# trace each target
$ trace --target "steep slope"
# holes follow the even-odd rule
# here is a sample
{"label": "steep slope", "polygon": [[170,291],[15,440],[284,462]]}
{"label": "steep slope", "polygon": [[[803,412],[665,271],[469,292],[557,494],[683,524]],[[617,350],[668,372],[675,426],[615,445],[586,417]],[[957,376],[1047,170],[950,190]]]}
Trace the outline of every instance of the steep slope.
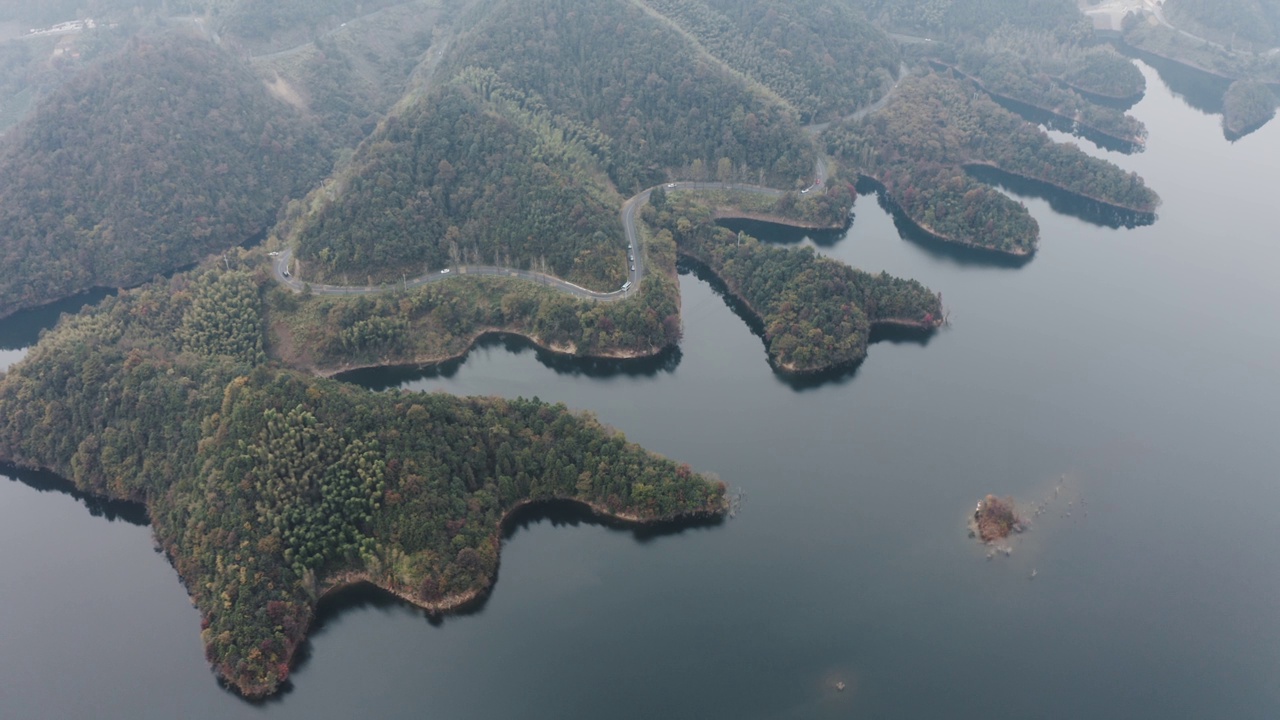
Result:
{"label": "steep slope", "polygon": [[694,178],[711,176],[745,178],[788,187],[809,177],[815,156],[792,110],[752,89],[745,80],[702,53],[672,24],[626,0],[506,0],[492,3],[455,61],[457,68],[473,65],[490,68],[513,87],[540,95],[550,112],[599,130],[610,142],[607,171],[624,195],[662,181],[670,174]]}
{"label": "steep slope", "polygon": [[266,2],[259,0],[220,0],[225,6],[219,13],[221,34],[235,38],[236,42],[256,54],[269,53],[305,43],[353,18],[374,12],[396,3],[396,0],[273,0]]}
{"label": "steep slope", "polygon": [[707,50],[730,67],[770,88],[797,108],[806,122],[830,120],[873,102],[898,73],[900,58],[894,42],[870,24],[850,2],[824,2],[809,0],[779,3],[762,0],[646,0],[646,4],[663,13],[696,39]]}
{"label": "steep slope", "polygon": [[[742,179],[788,187],[809,183],[815,153],[792,111],[703,53],[668,22],[623,0],[497,0],[484,7],[476,30],[455,42],[454,54],[438,72],[427,96],[401,105],[357,151],[351,163],[282,235],[296,241],[307,280],[343,284],[377,282],[461,263],[541,269],[593,289],[613,290],[624,282],[629,262],[617,215],[624,195],[665,180],[669,174],[698,179]],[[619,30],[616,35],[597,32],[603,26]]]}
{"label": "steep slope", "polygon": [[362,284],[369,278],[383,279],[466,262],[511,267],[536,267],[597,289],[614,289],[623,283],[627,259],[617,210],[622,200],[591,180],[596,159],[561,127],[552,125],[546,115],[525,109],[536,105],[530,98],[521,103],[490,75],[469,72],[465,77],[392,117],[364,144],[338,183],[342,190],[305,219],[297,236],[299,256],[310,280]]}
{"label": "steep slope", "polygon": [[80,74],[40,104],[35,113],[14,130],[0,149],[0,316],[93,287],[131,285],[241,242],[263,231],[285,199],[300,194],[323,170],[327,161],[313,131],[300,124],[296,112],[271,98],[253,74],[207,43],[188,36],[172,35],[156,39],[134,39],[122,53]]}
{"label": "steep slope", "polygon": [[413,0],[350,20],[310,42],[284,51],[255,57],[252,63],[276,96],[298,107],[319,124],[333,147],[354,147],[374,130],[377,124],[404,94],[415,71],[419,66],[443,15],[439,0]]}

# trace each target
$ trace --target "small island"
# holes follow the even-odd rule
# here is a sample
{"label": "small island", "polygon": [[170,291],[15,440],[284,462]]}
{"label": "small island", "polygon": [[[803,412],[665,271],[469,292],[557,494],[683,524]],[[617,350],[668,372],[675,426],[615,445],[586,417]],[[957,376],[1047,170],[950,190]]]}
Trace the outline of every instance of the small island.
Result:
{"label": "small island", "polygon": [[989,493],[977,506],[974,512],[972,524],[977,537],[984,543],[993,543],[1004,539],[1014,532],[1021,532],[1022,520],[1017,516],[1012,498],[1000,498]]}

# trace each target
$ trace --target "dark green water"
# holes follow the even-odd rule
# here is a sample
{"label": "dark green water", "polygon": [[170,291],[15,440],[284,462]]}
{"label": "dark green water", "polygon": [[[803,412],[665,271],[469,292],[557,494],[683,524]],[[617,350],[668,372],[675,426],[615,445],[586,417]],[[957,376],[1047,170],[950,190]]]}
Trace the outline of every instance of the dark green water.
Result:
{"label": "dark green water", "polygon": [[[262,718],[1276,718],[1280,713],[1280,484],[1277,479],[1280,372],[1275,189],[1280,188],[1280,127],[1274,123],[1232,145],[1223,140],[1218,120],[1184,104],[1149,70],[1150,93],[1133,111],[1150,129],[1149,149],[1139,156],[1107,155],[1144,175],[1165,201],[1155,225],[1119,230],[1053,212],[1046,200],[1026,200],[1044,230],[1041,253],[1024,267],[999,267],[904,241],[872,197],[860,200],[849,236],[817,244],[820,251],[860,267],[918,278],[943,294],[953,325],[926,343],[879,341],[857,373],[813,387],[796,388],[770,373],[761,343],[702,281],[682,276],[685,336],[679,356],[625,370],[540,362],[535,353],[493,343],[431,378],[384,373],[362,380],[428,391],[538,396],[592,411],[647,447],[719,474],[747,494],[740,516],[718,527],[647,539],[562,517],[527,522],[508,539],[496,592],[479,612],[432,625],[421,613],[371,594],[352,593],[332,602],[288,693],[262,706],[246,704],[217,686],[202,659],[197,614],[144,526],[106,519],[36,479],[0,483],[0,717]],[[963,531],[964,515],[989,491],[1032,502],[1049,498],[1065,474],[1061,495],[1009,556],[988,561]]]}

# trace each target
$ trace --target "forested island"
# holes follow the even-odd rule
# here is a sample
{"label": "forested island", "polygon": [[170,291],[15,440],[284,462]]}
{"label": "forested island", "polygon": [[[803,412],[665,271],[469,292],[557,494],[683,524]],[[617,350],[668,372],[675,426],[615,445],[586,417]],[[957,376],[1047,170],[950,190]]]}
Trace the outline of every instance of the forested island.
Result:
{"label": "forested island", "polygon": [[288,675],[291,658],[305,636],[319,598],[334,587],[365,580],[432,611],[448,610],[484,596],[496,575],[502,518],[529,501],[570,500],[588,505],[602,516],[633,523],[718,516],[724,508],[724,485],[636,447],[589,417],[536,400],[467,399],[441,394],[378,394],[265,362],[262,287],[246,270],[215,267],[143,286],[66,320],[0,381],[0,460],[59,472],[84,492],[145,504],[159,543],[176,567],[201,613],[206,655],[221,676],[248,697],[270,695]]}

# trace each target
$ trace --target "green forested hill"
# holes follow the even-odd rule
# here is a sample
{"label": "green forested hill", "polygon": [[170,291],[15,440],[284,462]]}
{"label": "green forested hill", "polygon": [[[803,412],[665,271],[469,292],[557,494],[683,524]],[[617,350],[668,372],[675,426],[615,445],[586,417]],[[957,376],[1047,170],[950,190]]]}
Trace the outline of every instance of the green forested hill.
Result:
{"label": "green forested hill", "polygon": [[700,54],[684,35],[665,21],[624,0],[501,0],[490,4],[488,14],[458,51],[455,65],[489,67],[514,88],[540,95],[550,112],[599,130],[611,143],[607,171],[624,195],[662,181],[672,172],[682,177],[719,176],[751,179],[788,187],[811,174],[814,155],[794,113],[756,92],[717,61]]}
{"label": "green forested hill", "polygon": [[99,285],[130,285],[246,240],[266,228],[288,197],[301,195],[326,167],[326,157],[315,136],[288,107],[274,100],[248,70],[203,41],[180,34],[154,39],[134,39],[122,53],[80,74],[47,99],[0,145],[0,315]]}
{"label": "green forested hill", "polygon": [[897,74],[900,60],[895,44],[872,25],[850,3],[807,0],[779,3],[766,0],[646,0],[646,4],[672,19],[695,38],[707,50],[730,67],[769,87],[799,110],[806,121],[819,122],[843,115],[874,101]]}
{"label": "green forested hill", "polygon": [[818,256],[811,248],[778,248],[732,232],[714,223],[711,209],[699,203],[696,194],[677,192],[661,196],[643,210],[644,219],[664,238],[670,237],[681,255],[705,267],[724,283],[728,291],[754,314],[772,366],[784,372],[798,374],[824,372],[857,364],[865,357],[870,331],[875,324],[893,324],[932,333],[944,320],[940,297],[917,281],[861,271],[833,259]]}
{"label": "green forested hill", "polygon": [[564,130],[547,125],[545,135],[534,129],[543,116],[525,109],[530,103],[519,103],[490,84],[492,77],[476,76],[474,89],[458,82],[390,119],[360,150],[338,196],[308,218],[299,236],[299,255],[308,266],[309,277],[361,284],[369,277],[399,276],[466,262],[511,267],[535,267],[599,289],[616,289],[626,277],[626,254],[618,212],[621,199],[605,193],[590,177],[595,161],[579,140],[564,137]]}
{"label": "green forested hill", "polygon": [[335,183],[335,199],[320,201],[294,228],[306,278],[358,285],[461,263],[539,268],[596,289],[616,289],[625,279],[627,260],[617,213],[623,197],[604,187],[610,179],[626,194],[676,175],[700,179],[746,179],[789,187],[809,181],[815,152],[793,112],[703,55],[665,21],[620,0],[497,0],[472,34],[463,37],[428,95],[398,109],[360,149]]}

